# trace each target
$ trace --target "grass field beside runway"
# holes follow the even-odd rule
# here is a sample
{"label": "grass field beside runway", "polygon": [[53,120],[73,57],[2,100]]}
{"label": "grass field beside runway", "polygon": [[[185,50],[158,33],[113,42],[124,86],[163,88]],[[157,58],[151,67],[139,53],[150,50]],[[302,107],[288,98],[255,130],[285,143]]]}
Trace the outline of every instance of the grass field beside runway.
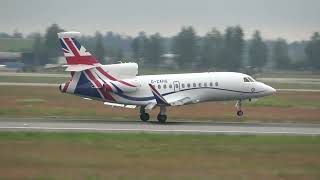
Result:
{"label": "grass field beside runway", "polygon": [[3,52],[30,52],[32,51],[32,47],[34,40],[30,39],[16,38],[0,38],[0,51]]}
{"label": "grass field beside runway", "polygon": [[11,82],[24,83],[49,83],[56,84],[63,83],[70,79],[71,78],[57,77],[37,77],[19,76],[0,76],[0,82],[8,82],[13,83]]}
{"label": "grass field beside runway", "polygon": [[254,75],[257,78],[318,78],[319,80],[320,76],[320,71],[315,72],[307,71],[275,71],[273,72],[268,72],[258,73]]}
{"label": "grass field beside runway", "polygon": [[[319,123],[320,119],[320,92],[278,92],[273,96],[262,98],[257,101],[249,102],[245,102],[243,108],[245,114],[243,118],[237,118],[235,114],[234,102],[213,102],[177,107],[168,108],[169,121],[182,119],[185,120],[201,120],[224,121],[249,121],[272,122],[308,122]],[[102,104],[102,102],[84,100],[76,96],[60,93],[59,88],[44,87],[8,86],[0,86],[0,116],[5,117],[47,117],[82,118],[115,119],[119,120],[124,119],[136,119],[138,122],[138,109],[133,109],[113,108]],[[151,110],[152,120],[156,117],[158,109]]]}
{"label": "grass field beside runway", "polygon": [[305,89],[320,90],[320,84],[302,84],[286,83],[265,83],[271,86],[276,89]]}
{"label": "grass field beside runway", "polygon": [[0,132],[0,170],[1,178],[8,179],[22,178],[29,179],[291,179],[320,179],[320,137],[276,136],[225,136],[195,135],[170,135],[148,134],[109,134],[87,133],[62,133]]}

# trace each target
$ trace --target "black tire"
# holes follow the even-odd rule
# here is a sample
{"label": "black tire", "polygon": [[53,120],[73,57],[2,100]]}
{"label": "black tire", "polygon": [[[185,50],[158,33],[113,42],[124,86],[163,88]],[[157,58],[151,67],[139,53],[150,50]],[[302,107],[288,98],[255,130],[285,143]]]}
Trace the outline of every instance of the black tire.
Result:
{"label": "black tire", "polygon": [[157,117],[157,118],[160,124],[161,123],[165,123],[167,119],[167,116],[165,115],[160,115],[160,113]]}
{"label": "black tire", "polygon": [[243,114],[243,111],[239,110],[241,111],[237,111],[237,115],[240,117],[243,116],[244,112]]}
{"label": "black tire", "polygon": [[147,113],[142,113],[141,115],[140,113],[140,118],[143,122],[147,122],[150,118],[150,115]]}

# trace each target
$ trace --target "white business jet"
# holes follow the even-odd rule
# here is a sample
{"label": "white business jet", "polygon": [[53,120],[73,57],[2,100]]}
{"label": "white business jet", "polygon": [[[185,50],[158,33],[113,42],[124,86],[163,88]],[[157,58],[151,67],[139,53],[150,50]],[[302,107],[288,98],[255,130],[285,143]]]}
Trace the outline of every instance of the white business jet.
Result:
{"label": "white business jet", "polygon": [[229,101],[233,100],[237,101],[236,106],[238,116],[242,116],[243,112],[241,106],[243,100],[249,100],[274,94],[277,90],[261,82],[258,82],[248,75],[234,72],[215,72],[176,74],[146,75],[138,76],[138,65],[135,63],[125,63],[105,65],[100,64],[79,42],[76,38],[81,34],[77,32],[63,32],[58,34],[64,55],[67,61],[67,66],[66,71],[70,71],[72,78],[68,82],[61,84],[59,88],[61,92],[77,95],[85,99],[102,101],[107,105],[128,108],[140,107],[140,119],[143,121],[149,121],[150,117],[146,110],[150,110],[158,106],[161,108],[157,118],[160,123],[164,123],[167,119],[166,110],[167,106],[179,106],[204,102],[213,101]]}

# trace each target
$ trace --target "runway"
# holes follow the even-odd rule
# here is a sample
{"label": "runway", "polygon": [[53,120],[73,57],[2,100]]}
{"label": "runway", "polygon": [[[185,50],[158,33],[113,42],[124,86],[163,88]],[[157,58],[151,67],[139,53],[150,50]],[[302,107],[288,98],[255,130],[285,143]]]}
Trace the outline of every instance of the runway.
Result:
{"label": "runway", "polygon": [[152,133],[175,134],[215,134],[238,135],[320,135],[320,124],[308,124],[286,123],[230,123],[216,122],[218,123],[210,122],[201,122],[189,121],[185,122],[179,121],[170,121],[165,124],[160,124],[155,121],[147,122],[140,122],[136,120],[128,121],[120,121],[112,120],[108,121],[104,120],[93,120],[85,119],[87,120],[67,119],[69,120],[52,118],[53,119],[41,118],[33,119],[35,118],[2,118],[0,121],[0,131],[39,131],[62,132],[102,132],[109,133],[107,132],[127,133],[131,132],[136,133]]}

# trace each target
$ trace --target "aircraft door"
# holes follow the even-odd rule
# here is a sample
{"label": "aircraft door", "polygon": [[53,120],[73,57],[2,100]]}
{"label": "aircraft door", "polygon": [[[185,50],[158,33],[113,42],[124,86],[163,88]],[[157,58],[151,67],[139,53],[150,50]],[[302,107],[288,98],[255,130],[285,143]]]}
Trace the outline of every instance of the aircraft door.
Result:
{"label": "aircraft door", "polygon": [[178,81],[174,81],[173,84],[174,90],[175,92],[180,91],[180,82]]}

